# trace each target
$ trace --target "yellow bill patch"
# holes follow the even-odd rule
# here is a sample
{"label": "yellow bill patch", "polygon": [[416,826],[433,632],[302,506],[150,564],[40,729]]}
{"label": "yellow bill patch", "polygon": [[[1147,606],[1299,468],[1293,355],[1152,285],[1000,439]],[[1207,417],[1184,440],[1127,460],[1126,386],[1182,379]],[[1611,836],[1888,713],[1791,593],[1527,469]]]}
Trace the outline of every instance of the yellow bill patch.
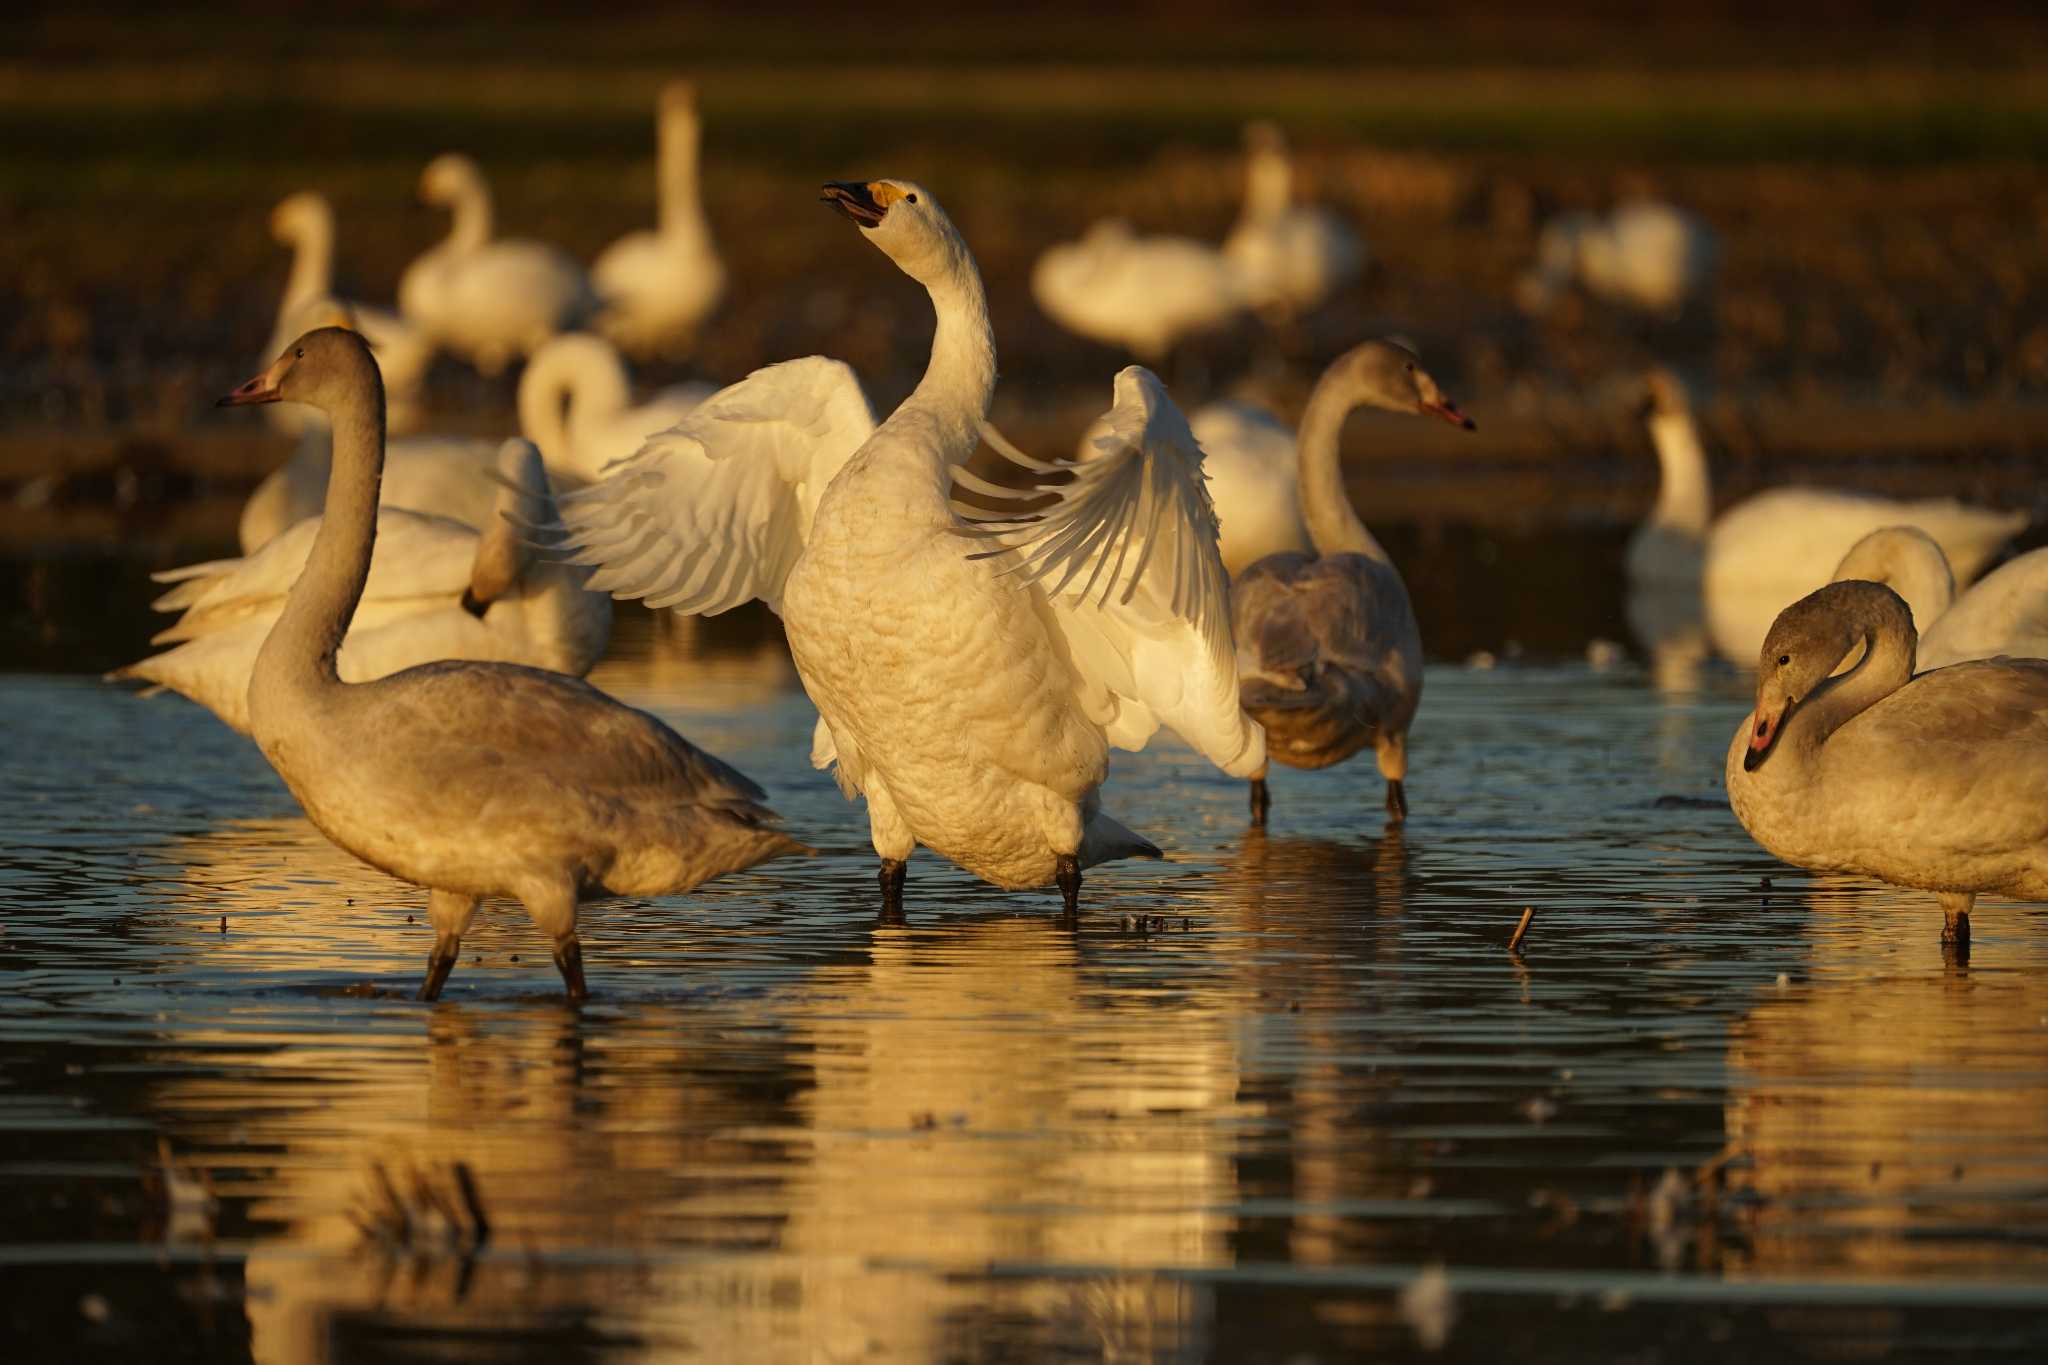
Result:
{"label": "yellow bill patch", "polygon": [[875,203],[885,209],[905,196],[906,191],[896,185],[885,182],[870,182],[866,187]]}

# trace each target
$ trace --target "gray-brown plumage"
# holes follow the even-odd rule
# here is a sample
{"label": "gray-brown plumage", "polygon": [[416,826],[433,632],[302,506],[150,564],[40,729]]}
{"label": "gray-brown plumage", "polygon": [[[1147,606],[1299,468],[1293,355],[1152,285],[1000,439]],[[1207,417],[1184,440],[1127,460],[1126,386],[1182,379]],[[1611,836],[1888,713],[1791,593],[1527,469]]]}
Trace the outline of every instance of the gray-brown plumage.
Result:
{"label": "gray-brown plumage", "polygon": [[[1423,658],[1420,633],[1404,583],[1385,552],[1351,507],[1343,483],[1337,437],[1349,412],[1360,406],[1439,417],[1469,430],[1472,425],[1404,347],[1378,340],[1356,347],[1332,364],[1318,383],[1301,420],[1297,457],[1303,509],[1316,554],[1273,554],[1250,565],[1232,584],[1233,627],[1239,650],[1240,698],[1245,709],[1266,728],[1269,759],[1300,769],[1333,766],[1372,745],[1387,786],[1387,810],[1392,821],[1405,819],[1406,738],[1421,696]],[[1270,803],[1263,771],[1251,783],[1252,822],[1263,825]]]}

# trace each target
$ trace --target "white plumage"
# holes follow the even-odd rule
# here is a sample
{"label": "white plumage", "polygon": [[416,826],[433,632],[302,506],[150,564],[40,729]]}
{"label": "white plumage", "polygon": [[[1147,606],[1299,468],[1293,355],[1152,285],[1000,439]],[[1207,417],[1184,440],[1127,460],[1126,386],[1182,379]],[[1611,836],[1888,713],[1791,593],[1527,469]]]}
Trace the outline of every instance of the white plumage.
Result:
{"label": "white plumage", "polygon": [[663,87],[658,104],[657,228],[630,233],[607,248],[592,265],[591,283],[601,302],[596,322],[599,329],[620,348],[638,357],[686,355],[700,328],[723,296],[727,274],[711,237],[701,201],[699,168],[701,128],[693,85],[677,80]]}
{"label": "white plumage", "polygon": [[554,337],[537,350],[520,376],[517,403],[522,433],[539,447],[552,478],[566,487],[579,487],[595,481],[609,464],[636,454],[649,437],[674,425],[714,391],[706,384],[684,384],[663,390],[646,404],[632,406],[631,379],[616,349],[606,340],[583,333],[567,333]]}
{"label": "white plumage", "polygon": [[1562,214],[1545,225],[1539,239],[1536,267],[1520,281],[1520,299],[1532,312],[1547,309],[1558,295],[1575,282],[1597,298],[1657,316],[1675,317],[1711,290],[1718,269],[1720,250],[1717,236],[1696,217],[1668,204],[1650,199],[1622,203],[1607,217],[1581,212]]}
{"label": "white plumage", "polygon": [[1276,124],[1260,121],[1246,127],[1247,191],[1242,214],[1223,245],[1225,255],[1238,271],[1250,305],[1283,320],[1314,309],[1358,277],[1365,260],[1365,245],[1351,227],[1327,207],[1294,204],[1292,166],[1283,134]]}
{"label": "white plumage", "polygon": [[1907,602],[1919,634],[1916,668],[1921,671],[1997,656],[2048,658],[2048,549],[2038,549],[2018,556],[1989,573],[1958,597],[1951,569],[1937,541],[1915,527],[1888,527],[1872,532],[1857,543],[1837,568],[1833,581],[1860,580],[1882,583]]}
{"label": "white plumage", "polygon": [[1247,299],[1240,271],[1216,248],[1188,237],[1136,235],[1124,220],[1110,219],[1094,224],[1079,241],[1049,247],[1035,262],[1031,281],[1033,296],[1049,318],[1077,335],[1123,348],[1150,364],[1162,364],[1175,344],[1185,337],[1222,327],[1247,307]]}

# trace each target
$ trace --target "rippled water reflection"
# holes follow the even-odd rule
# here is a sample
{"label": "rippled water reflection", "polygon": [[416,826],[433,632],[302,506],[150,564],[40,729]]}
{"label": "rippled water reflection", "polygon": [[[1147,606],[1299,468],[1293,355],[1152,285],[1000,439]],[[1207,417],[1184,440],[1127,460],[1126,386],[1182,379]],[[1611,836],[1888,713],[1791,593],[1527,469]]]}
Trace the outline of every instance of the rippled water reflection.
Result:
{"label": "rippled water reflection", "polygon": [[[1641,676],[1573,670],[1434,671],[1416,740],[1409,830],[1384,834],[1371,766],[1276,777],[1273,834],[1244,830],[1244,790],[1177,748],[1119,760],[1109,806],[1171,855],[1092,874],[1079,933],[1058,928],[1052,896],[997,893],[925,857],[912,865],[908,927],[877,926],[872,862],[857,814],[805,761],[811,715],[777,647],[675,652],[606,664],[598,680],[750,771],[823,858],[722,880],[689,897],[591,907],[583,937],[596,1004],[569,1012],[543,945],[513,906],[483,914],[439,1008],[409,1001],[430,944],[422,897],[341,856],[310,829],[252,747],[177,698],[140,699],[80,678],[1,677],[0,1192],[7,1335],[52,1358],[639,1360],[1329,1360],[1443,1352],[1460,1359],[2043,1358],[2048,1327],[2048,911],[1987,905],[1968,966],[1944,965],[1924,898],[1796,874],[1756,851],[1719,800],[1719,755],[1744,706],[1734,688],[1661,698]],[[423,1214],[418,1254],[360,1231],[380,1206],[377,1170],[454,1208],[454,1162],[472,1172],[492,1235],[470,1260]],[[1522,957],[1502,947],[1524,904],[1539,912]],[[165,1187],[158,1138],[186,1171]]]}

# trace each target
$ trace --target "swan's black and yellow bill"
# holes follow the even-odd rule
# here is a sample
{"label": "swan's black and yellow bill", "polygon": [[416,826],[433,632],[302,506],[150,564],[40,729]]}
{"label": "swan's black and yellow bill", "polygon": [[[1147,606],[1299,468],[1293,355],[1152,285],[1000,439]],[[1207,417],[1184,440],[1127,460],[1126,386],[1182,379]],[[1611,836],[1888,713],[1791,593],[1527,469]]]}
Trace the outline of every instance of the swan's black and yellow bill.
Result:
{"label": "swan's black and yellow bill", "polygon": [[822,187],[821,200],[830,204],[844,216],[865,229],[870,229],[879,225],[886,214],[886,204],[877,200],[873,183],[851,182],[828,182]]}

